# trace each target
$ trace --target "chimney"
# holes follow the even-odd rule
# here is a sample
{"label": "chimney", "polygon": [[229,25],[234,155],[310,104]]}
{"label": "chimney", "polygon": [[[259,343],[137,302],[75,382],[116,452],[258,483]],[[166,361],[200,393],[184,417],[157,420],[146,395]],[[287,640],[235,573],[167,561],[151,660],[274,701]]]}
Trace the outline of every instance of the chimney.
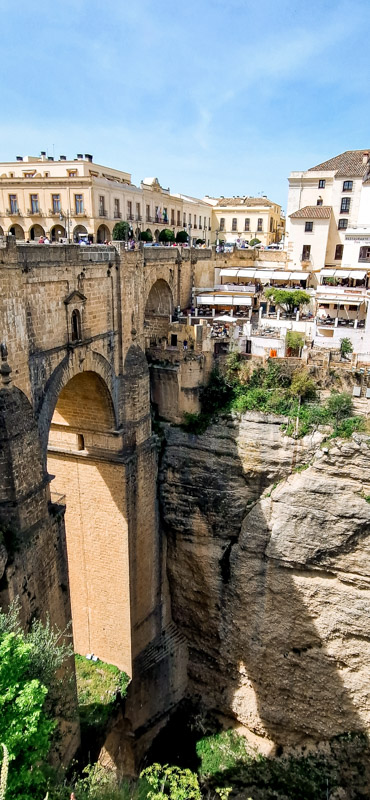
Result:
{"label": "chimney", "polygon": [[369,155],[369,151],[365,151],[363,154],[363,164],[367,164],[368,163]]}
{"label": "chimney", "polygon": [[23,157],[21,156],[16,156],[16,160],[17,162],[21,162],[23,161]]}
{"label": "chimney", "polygon": [[61,160],[59,161],[66,161],[66,156],[64,155],[60,155],[59,159]]}
{"label": "chimney", "polygon": [[83,154],[79,153],[77,153],[77,158],[78,160],[82,160],[83,158]]}
{"label": "chimney", "polygon": [[85,154],[85,159],[91,163],[92,163],[93,159],[93,156],[90,154]]}

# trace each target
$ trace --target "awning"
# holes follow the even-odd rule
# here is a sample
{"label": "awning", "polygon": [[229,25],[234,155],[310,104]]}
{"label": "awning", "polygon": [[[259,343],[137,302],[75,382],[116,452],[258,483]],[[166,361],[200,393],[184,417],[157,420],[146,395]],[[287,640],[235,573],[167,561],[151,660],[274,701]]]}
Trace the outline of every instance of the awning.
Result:
{"label": "awning", "polygon": [[233,277],[237,277],[239,270],[236,268],[221,268],[220,272],[220,276],[226,276]]}
{"label": "awning", "polygon": [[367,270],[360,270],[352,269],[354,270],[336,269],[332,269],[324,268],[320,271],[320,275],[324,278],[328,277],[345,278],[351,278],[359,280],[363,280],[367,274]]}
{"label": "awning", "polygon": [[216,305],[221,306],[252,306],[252,299],[249,297],[244,295],[230,294],[226,293],[222,295],[217,294],[211,295],[198,295],[196,299],[197,301],[197,305],[203,305],[212,306]]}
{"label": "awning", "polygon": [[258,270],[251,268],[240,268],[238,271],[238,277],[249,278],[259,277],[258,276]]}
{"label": "awning", "polygon": [[306,280],[309,276],[310,273],[306,272],[302,272],[300,271],[298,272],[292,272],[290,276],[290,280]]}
{"label": "awning", "polygon": [[334,296],[328,297],[323,296],[319,295],[321,296],[316,296],[316,300],[318,304],[323,303],[321,302],[330,303],[336,305],[336,304],[349,305],[356,305],[358,306],[365,302],[365,298],[361,299],[363,300],[345,298],[341,297],[332,297]]}

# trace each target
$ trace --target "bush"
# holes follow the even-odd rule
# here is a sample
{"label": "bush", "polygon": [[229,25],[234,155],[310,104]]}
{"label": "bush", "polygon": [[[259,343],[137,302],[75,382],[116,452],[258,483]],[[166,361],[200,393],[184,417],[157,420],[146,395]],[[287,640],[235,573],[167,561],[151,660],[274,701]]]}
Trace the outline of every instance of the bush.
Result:
{"label": "bush", "polygon": [[152,242],[153,240],[153,236],[150,230],[148,228],[148,230],[140,232],[139,237],[140,241],[147,242]]}
{"label": "bush", "polygon": [[186,231],[184,230],[180,230],[182,231],[178,231],[176,235],[176,242],[179,243],[187,243],[189,239],[189,237]]}
{"label": "bush", "polygon": [[303,401],[314,399],[316,395],[316,386],[312,378],[311,378],[306,370],[298,370],[293,373],[290,391],[291,397],[298,398]]}
{"label": "bush", "polygon": [[291,350],[298,351],[303,347],[305,339],[303,335],[298,332],[292,331],[288,331],[286,335],[286,347]]}
{"label": "bush", "polygon": [[128,239],[131,233],[131,229],[127,221],[121,221],[116,223],[113,229],[113,240],[117,240],[124,241]]}
{"label": "bush", "polygon": [[346,358],[347,356],[353,352],[353,347],[352,343],[350,339],[345,337],[340,340],[340,353],[342,358]]}
{"label": "bush", "polygon": [[175,235],[173,230],[165,228],[159,234],[159,242],[167,243],[171,243],[175,241]]}

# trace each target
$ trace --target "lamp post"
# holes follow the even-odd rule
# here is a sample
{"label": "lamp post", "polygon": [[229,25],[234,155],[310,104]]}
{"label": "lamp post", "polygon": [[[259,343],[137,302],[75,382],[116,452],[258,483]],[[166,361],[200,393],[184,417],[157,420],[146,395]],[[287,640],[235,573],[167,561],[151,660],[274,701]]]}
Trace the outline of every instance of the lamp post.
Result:
{"label": "lamp post", "polygon": [[64,225],[65,231],[67,235],[68,241],[69,244],[70,242],[70,225],[71,221],[70,212],[69,208],[65,214],[64,215],[61,211],[59,217],[61,221],[64,221]]}
{"label": "lamp post", "polygon": [[217,249],[219,245],[218,234],[219,236],[219,231],[217,228],[216,233],[216,251],[217,253]]}
{"label": "lamp post", "polygon": [[189,247],[191,247],[191,233],[192,225],[190,222],[188,223],[189,235],[188,233],[189,237]]}

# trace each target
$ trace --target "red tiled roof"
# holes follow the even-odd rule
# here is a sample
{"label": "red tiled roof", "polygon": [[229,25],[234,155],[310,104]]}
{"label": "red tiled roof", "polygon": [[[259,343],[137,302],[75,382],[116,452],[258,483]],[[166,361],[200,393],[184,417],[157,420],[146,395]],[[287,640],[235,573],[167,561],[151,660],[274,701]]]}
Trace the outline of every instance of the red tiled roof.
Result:
{"label": "red tiled roof", "polygon": [[366,150],[354,150],[346,151],[320,164],[309,169],[309,171],[316,171],[335,170],[337,177],[363,177],[367,171],[368,163],[368,157],[364,163],[365,156],[369,157],[370,153],[370,148]]}
{"label": "red tiled roof", "polygon": [[332,210],[330,206],[306,206],[290,214],[290,218],[315,219],[329,219],[331,214],[331,210]]}

